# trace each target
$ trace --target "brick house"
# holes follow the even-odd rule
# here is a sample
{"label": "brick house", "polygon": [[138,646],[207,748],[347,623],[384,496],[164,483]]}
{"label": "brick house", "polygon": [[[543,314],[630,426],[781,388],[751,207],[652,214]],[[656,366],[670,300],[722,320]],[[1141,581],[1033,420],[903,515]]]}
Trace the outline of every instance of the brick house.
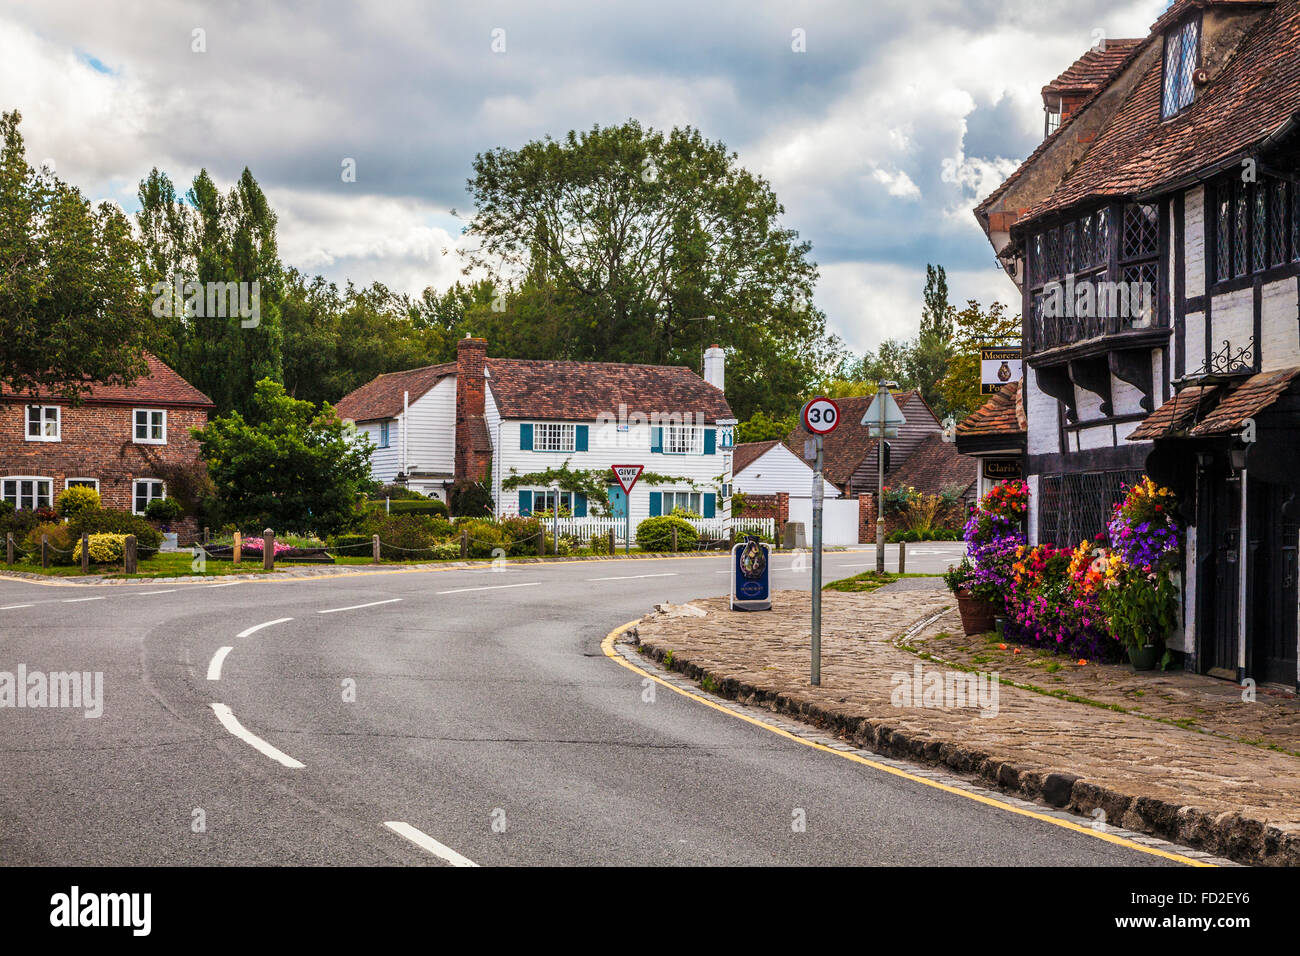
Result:
{"label": "brick house", "polygon": [[[513,476],[532,475],[566,464],[570,469],[608,471],[613,464],[641,465],[667,481],[635,484],[630,502],[609,473],[608,508],[614,516],[631,516],[632,525],[649,516],[667,514],[679,506],[707,518],[728,517],[734,417],[723,393],[723,350],[715,346],[704,354],[704,377],[688,368],[631,364],[489,358],[486,340],[466,337],[458,342],[457,362],[381,375],[341,399],[335,407],[341,418],[352,420],[378,447],[372,459],[372,476],[379,481],[403,483],[422,493],[444,498],[455,480],[482,481],[489,489],[498,515],[524,515],[553,507],[555,494],[549,487],[503,487]],[[589,516],[589,504],[584,495],[561,491],[559,505],[579,517]]]}
{"label": "brick house", "polygon": [[1108,44],[1113,56],[1090,50],[1072,70],[1090,90],[1069,98],[1044,89],[1044,108],[1060,103],[1060,125],[975,212],[1000,261],[1022,294],[1024,464],[1031,495],[1030,540],[1072,546],[1102,530],[1123,483],[1145,473],[1177,492],[1187,530],[1182,585],[1182,626],[1168,643],[1187,669],[1232,679],[1300,686],[1298,560],[1300,533],[1300,284],[1300,0],[1175,0],[1141,39]]}
{"label": "brick house", "polygon": [[[0,497],[20,508],[50,507],[59,493],[69,486],[88,485],[98,490],[104,507],[141,514],[153,498],[168,497],[170,485],[190,481],[205,470],[189,429],[204,427],[214,403],[153,355],[147,355],[148,372],[131,386],[95,385],[78,405],[62,397],[38,396],[6,390],[0,393]],[[194,519],[189,517],[176,529],[184,536],[194,534]]]}

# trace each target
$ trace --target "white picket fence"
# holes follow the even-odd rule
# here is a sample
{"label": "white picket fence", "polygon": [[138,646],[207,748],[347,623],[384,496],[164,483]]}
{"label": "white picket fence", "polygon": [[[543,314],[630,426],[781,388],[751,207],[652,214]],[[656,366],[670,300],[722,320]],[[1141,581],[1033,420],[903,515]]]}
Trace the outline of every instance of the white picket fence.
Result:
{"label": "white picket fence", "polygon": [[[686,519],[699,533],[702,538],[717,540],[726,538],[733,527],[738,538],[747,532],[771,537],[775,531],[775,518],[704,519]],[[612,529],[618,542],[624,541],[627,533],[627,523],[625,518],[605,517],[566,518],[562,516],[558,521],[560,534],[567,534],[586,539],[594,535],[606,536]],[[548,532],[553,525],[553,519],[541,519]],[[636,527],[634,522],[631,531],[635,539]]]}

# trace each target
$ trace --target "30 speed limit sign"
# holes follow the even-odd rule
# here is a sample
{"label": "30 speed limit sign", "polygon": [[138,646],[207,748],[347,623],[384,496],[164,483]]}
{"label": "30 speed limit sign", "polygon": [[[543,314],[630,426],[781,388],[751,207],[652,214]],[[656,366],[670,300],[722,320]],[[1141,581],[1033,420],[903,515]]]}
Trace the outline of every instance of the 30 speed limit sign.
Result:
{"label": "30 speed limit sign", "polygon": [[814,434],[823,435],[831,432],[838,426],[840,417],[839,408],[833,400],[823,397],[816,397],[807,402],[803,407],[801,414],[802,423],[807,430]]}

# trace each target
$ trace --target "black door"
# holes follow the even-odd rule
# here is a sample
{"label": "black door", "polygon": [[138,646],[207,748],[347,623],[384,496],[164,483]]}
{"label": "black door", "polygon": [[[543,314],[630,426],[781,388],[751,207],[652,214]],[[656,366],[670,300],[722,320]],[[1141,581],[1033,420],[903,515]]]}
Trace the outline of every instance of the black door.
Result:
{"label": "black door", "polygon": [[1248,574],[1250,601],[1248,620],[1248,675],[1257,681],[1295,685],[1297,677],[1297,543],[1300,527],[1294,519],[1284,516],[1290,491],[1281,486],[1248,479]]}
{"label": "black door", "polygon": [[1202,474],[1198,491],[1198,598],[1197,629],[1201,672],[1233,680],[1238,678],[1237,668],[1240,502],[1238,481],[1230,480],[1226,469],[1212,469]]}

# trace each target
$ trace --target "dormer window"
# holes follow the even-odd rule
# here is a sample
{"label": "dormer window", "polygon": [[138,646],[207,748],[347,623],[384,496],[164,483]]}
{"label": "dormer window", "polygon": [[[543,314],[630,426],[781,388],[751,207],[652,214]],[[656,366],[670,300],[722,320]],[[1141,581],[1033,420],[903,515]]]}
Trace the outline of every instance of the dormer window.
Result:
{"label": "dormer window", "polygon": [[1062,101],[1058,98],[1054,104],[1049,104],[1045,106],[1045,124],[1044,137],[1049,136],[1059,128],[1062,122]]}
{"label": "dormer window", "polygon": [[1172,29],[1165,37],[1163,94],[1162,101],[1162,118],[1172,117],[1193,102],[1195,89],[1194,75],[1199,67],[1199,52],[1200,20],[1193,18]]}

